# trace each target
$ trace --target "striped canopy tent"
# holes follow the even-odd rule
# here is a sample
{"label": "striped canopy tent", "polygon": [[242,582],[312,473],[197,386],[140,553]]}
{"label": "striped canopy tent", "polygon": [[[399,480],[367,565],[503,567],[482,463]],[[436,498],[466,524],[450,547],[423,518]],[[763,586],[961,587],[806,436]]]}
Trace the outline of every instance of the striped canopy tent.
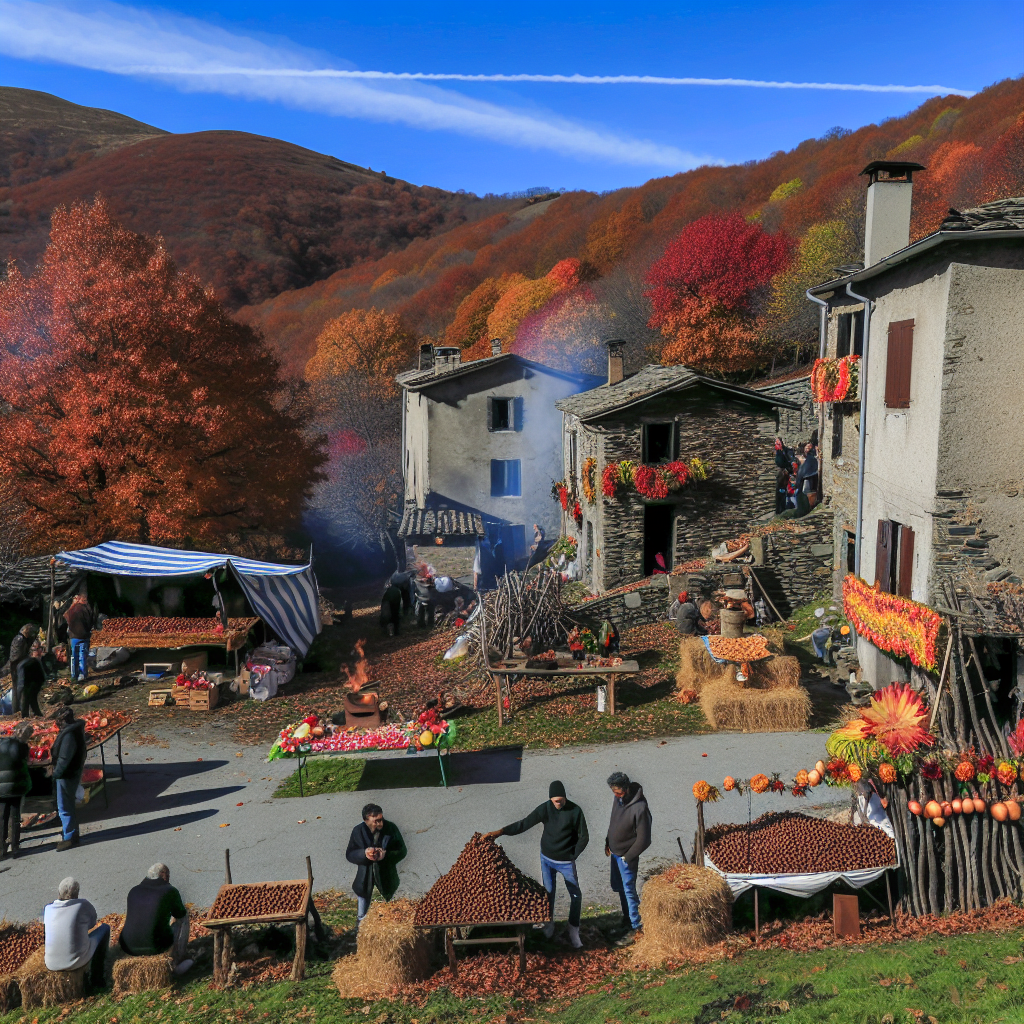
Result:
{"label": "striped canopy tent", "polygon": [[318,589],[311,562],[303,567],[262,562],[230,555],[173,549],[113,541],[73,552],[62,551],[56,556],[59,561],[80,571],[119,576],[155,577],[177,577],[202,574],[223,567],[230,569],[254,611],[281,639],[301,656],[305,656],[321,627]]}

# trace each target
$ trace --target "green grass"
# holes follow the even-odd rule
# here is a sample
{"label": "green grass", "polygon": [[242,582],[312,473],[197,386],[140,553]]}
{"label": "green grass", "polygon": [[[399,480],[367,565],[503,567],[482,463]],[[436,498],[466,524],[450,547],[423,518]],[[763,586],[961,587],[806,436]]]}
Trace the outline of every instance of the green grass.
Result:
{"label": "green grass", "polygon": [[[351,792],[357,789],[367,763],[365,759],[342,757],[330,757],[322,760],[310,759],[303,770],[303,790],[306,795],[340,792]],[[300,791],[298,770],[281,782],[273,794],[274,797],[300,797]]]}
{"label": "green grass", "polygon": [[[387,789],[437,787],[442,783],[436,755],[425,753],[414,757],[383,758],[370,760],[345,756],[330,756],[308,760],[303,771],[303,790],[305,795]],[[281,782],[274,793],[274,797],[300,797],[298,770],[293,774]]]}
{"label": "green grass", "polygon": [[[1,1024],[42,1024],[71,1019],[77,1024],[207,1024],[220,1021],[296,1024],[367,1022],[374,1024],[452,1024],[498,1020],[542,1020],[557,1024],[711,1024],[726,1019],[732,1024],[778,1021],[788,1024],[911,1024],[932,1020],[946,1024],[992,1024],[1024,1021],[1019,962],[1005,962],[1021,956],[1022,932],[1011,933],[938,936],[886,945],[846,946],[799,954],[780,950],[750,950],[730,959],[673,971],[644,971],[609,977],[603,989],[565,1003],[554,990],[551,1002],[531,1005],[504,995],[459,999],[442,990],[422,1002],[341,1000],[329,979],[335,958],[354,949],[350,932],[336,933],[323,949],[312,946],[303,983],[279,982],[217,992],[209,988],[210,940],[206,939],[197,970],[207,972],[164,993],[147,993],[115,1002],[107,996],[89,998],[73,1007],[32,1010],[27,1016],[19,1008],[0,1018]],[[335,929],[350,929],[354,918],[353,900],[340,899],[322,916]],[[600,926],[618,916],[589,913],[585,916]]]}

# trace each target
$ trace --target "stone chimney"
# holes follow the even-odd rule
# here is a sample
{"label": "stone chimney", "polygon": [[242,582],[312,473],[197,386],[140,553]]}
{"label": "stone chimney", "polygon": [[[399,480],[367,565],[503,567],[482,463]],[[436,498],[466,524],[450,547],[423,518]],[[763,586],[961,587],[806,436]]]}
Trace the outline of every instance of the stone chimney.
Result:
{"label": "stone chimney", "polygon": [[502,340],[499,338],[495,338],[490,341],[491,347],[491,356],[497,356],[502,354]]}
{"label": "stone chimney", "polygon": [[869,176],[865,229],[865,267],[869,267],[909,244],[912,194],[912,172],[926,169],[921,165],[913,162],[880,160],[870,163],[861,173]]}
{"label": "stone chimney", "polygon": [[608,352],[608,384],[613,385],[622,381],[624,377],[624,368],[623,351],[626,341],[617,339],[606,341]]}
{"label": "stone chimney", "polygon": [[432,345],[428,343],[420,345],[418,369],[421,371],[432,370],[434,363],[434,351]]}
{"label": "stone chimney", "polygon": [[461,361],[461,349],[456,346],[439,346],[434,349],[434,356],[433,367],[435,375],[439,375],[451,371],[460,365]]}

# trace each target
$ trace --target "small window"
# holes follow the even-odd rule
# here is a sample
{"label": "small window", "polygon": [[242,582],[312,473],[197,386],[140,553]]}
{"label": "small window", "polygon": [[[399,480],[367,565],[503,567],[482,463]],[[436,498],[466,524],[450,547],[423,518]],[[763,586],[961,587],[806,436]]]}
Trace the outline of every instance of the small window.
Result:
{"label": "small window", "polygon": [[488,428],[491,431],[508,431],[513,429],[513,399],[507,398],[488,398],[489,419]]}
{"label": "small window", "polygon": [[854,532],[844,530],[844,534],[846,553],[846,573],[856,573],[856,536]]}
{"label": "small window", "polygon": [[863,310],[853,313],[853,320],[851,332],[852,348],[852,354],[861,357],[863,352],[864,316]]}
{"label": "small window", "polygon": [[842,404],[835,403],[831,406],[832,426],[831,451],[831,456],[834,460],[842,455],[843,447],[843,435],[844,413]]}
{"label": "small window", "polygon": [[569,478],[574,481],[577,475],[578,455],[578,436],[576,432],[570,432],[569,437]]}
{"label": "small window", "polygon": [[643,455],[643,461],[648,464],[654,464],[671,461],[673,457],[673,446],[674,424],[669,423],[644,424]]}
{"label": "small window", "polygon": [[911,377],[913,346],[914,319],[889,323],[888,336],[884,403],[887,408],[909,408],[911,391]]}
{"label": "small window", "polygon": [[837,329],[836,358],[844,357],[850,354],[851,322],[852,324],[853,314],[847,313],[839,314]]}
{"label": "small window", "polygon": [[882,591],[911,598],[915,537],[913,529],[894,521],[879,520],[876,547],[876,579]]}
{"label": "small window", "polygon": [[519,459],[509,460],[503,460],[491,459],[491,497],[500,497],[521,496],[521,463]]}

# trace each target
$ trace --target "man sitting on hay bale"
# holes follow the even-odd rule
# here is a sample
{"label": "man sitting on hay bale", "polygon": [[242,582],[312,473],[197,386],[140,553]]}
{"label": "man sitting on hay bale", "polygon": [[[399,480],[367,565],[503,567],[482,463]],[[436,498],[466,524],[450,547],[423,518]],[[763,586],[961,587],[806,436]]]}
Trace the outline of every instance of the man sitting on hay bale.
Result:
{"label": "man sitting on hay bale", "polygon": [[101,989],[105,986],[105,962],[110,936],[110,927],[106,924],[97,924],[97,913],[89,901],[79,898],[80,887],[78,881],[71,876],[61,880],[58,889],[58,899],[45,907],[43,916],[45,940],[44,962],[47,969],[54,972],[74,971],[84,967],[91,962],[90,978],[94,988]]}
{"label": "man sitting on hay bale", "polygon": [[175,975],[181,975],[187,972],[194,962],[186,957],[190,930],[189,914],[177,889],[171,885],[169,868],[165,864],[157,863],[150,868],[145,879],[128,892],[126,916],[119,938],[119,945],[126,954],[135,957],[147,957],[170,953]]}

